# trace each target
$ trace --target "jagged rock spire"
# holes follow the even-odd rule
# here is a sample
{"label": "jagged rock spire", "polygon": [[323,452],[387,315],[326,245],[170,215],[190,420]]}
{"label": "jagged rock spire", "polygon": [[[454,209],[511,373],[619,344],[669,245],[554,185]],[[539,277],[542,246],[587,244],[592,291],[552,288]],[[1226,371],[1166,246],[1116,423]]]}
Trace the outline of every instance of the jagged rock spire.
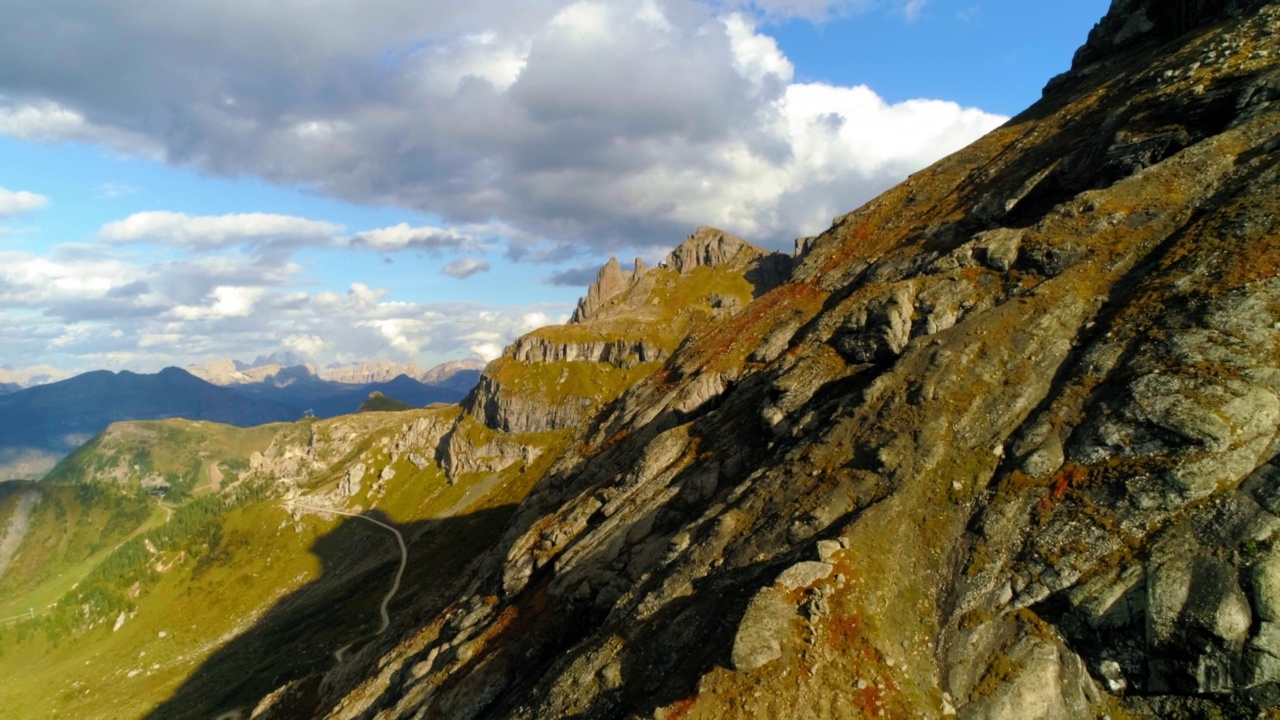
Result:
{"label": "jagged rock spire", "polygon": [[623,271],[616,257],[612,257],[601,269],[596,281],[589,286],[587,295],[580,299],[571,321],[575,323],[583,322],[591,317],[611,298],[625,290],[633,279],[643,272],[643,263],[637,258],[635,271]]}

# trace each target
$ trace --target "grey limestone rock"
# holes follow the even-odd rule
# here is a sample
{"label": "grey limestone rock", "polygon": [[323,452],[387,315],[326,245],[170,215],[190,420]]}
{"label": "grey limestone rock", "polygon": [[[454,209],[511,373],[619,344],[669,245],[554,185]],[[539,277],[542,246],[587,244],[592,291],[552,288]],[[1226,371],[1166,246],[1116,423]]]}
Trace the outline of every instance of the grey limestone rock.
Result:
{"label": "grey limestone rock", "polygon": [[349,468],[343,477],[339,485],[339,493],[345,497],[351,497],[359,493],[363,479],[367,473],[367,469],[364,463],[357,463]]}
{"label": "grey limestone rock", "polygon": [[[589,286],[587,295],[580,300],[571,322],[583,322],[593,317],[607,301],[622,292],[636,275],[623,271],[616,258],[612,257],[601,269],[596,281]],[[640,270],[644,266],[637,260],[636,268]]]}
{"label": "grey limestone rock", "polygon": [[817,561],[804,561],[791,566],[783,571],[775,582],[786,591],[790,591],[810,586],[817,582],[830,576],[834,570],[833,565],[827,562]]}
{"label": "grey limestone rock", "polygon": [[797,616],[796,610],[780,591],[774,588],[764,588],[757,593],[749,603],[733,641],[732,660],[734,668],[740,671],[754,670],[780,658],[782,654],[782,637],[793,632],[791,624]]}

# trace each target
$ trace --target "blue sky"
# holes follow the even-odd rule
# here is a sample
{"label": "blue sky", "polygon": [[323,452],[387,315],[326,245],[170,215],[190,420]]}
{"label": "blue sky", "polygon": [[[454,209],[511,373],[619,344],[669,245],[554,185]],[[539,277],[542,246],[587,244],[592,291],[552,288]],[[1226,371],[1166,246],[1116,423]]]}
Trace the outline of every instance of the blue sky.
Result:
{"label": "blue sky", "polygon": [[7,1],[8,16],[23,19],[0,28],[0,366],[19,378],[23,368],[156,370],[164,366],[289,352],[323,365],[381,358],[430,364],[471,355],[489,358],[519,333],[566,317],[596,268],[611,255],[655,261],[699,224],[716,225],[765,246],[784,248],[923,166],[971,141],[1033,102],[1049,77],[1068,68],[1072,53],[1107,7],[1101,0],[1060,3],[924,0],[582,0],[434,0],[293,0],[251,5],[228,0]]}

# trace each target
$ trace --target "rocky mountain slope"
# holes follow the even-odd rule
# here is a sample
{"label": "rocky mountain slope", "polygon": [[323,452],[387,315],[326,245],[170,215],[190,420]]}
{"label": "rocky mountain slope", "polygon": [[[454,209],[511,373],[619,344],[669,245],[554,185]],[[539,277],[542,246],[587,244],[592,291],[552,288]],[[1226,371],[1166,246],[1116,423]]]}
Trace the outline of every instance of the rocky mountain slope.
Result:
{"label": "rocky mountain slope", "polygon": [[[332,669],[264,697],[254,717],[903,717],[1024,718],[1273,716],[1280,697],[1280,440],[1280,227],[1280,46],[1280,6],[1273,2],[1116,0],[1067,75],[1051,82],[1042,101],[997,131],[847,216],[812,241],[781,284],[750,300],[740,291],[721,292],[682,340],[653,349],[625,333],[620,314],[607,332],[569,326],[520,340],[491,368],[465,409],[493,447],[515,432],[550,431],[567,436],[495,545],[472,563],[463,586]],[[651,274],[610,265],[578,311],[577,320],[608,322],[610,305],[642,311],[624,295]],[[546,388],[568,384],[578,357],[609,366],[600,392],[561,400]],[[472,450],[456,445],[448,462],[459,467]],[[612,384],[629,363],[646,372]],[[664,272],[682,274],[689,264],[673,258]],[[538,392],[520,391],[528,372]]]}
{"label": "rocky mountain slope", "polygon": [[[607,264],[568,325],[538,330],[510,345],[460,405],[313,420],[246,431],[174,421],[119,424],[62,465],[63,484],[15,485],[0,495],[4,537],[16,526],[0,609],[47,608],[41,617],[0,626],[0,715],[99,717],[649,717],[1276,718],[1280,696],[1280,236],[1280,2],[1116,0],[1066,75],[1051,81],[1041,102],[1000,129],[799,243],[797,257],[766,253],[717,229],[700,228],[655,269]],[[174,508],[140,494],[148,462],[156,475],[179,474],[193,496]],[[387,632],[378,632],[378,609],[400,558],[385,528],[398,527],[409,559]],[[58,533],[63,514],[103,525],[110,533]]]}
{"label": "rocky mountain slope", "polygon": [[[0,533],[15,546],[13,570],[0,576],[0,611],[12,610],[0,628],[0,716],[211,717],[249,711],[261,696],[283,682],[302,682],[333,665],[335,657],[370,657],[377,648],[370,627],[396,561],[382,526],[396,528],[407,544],[402,591],[387,600],[394,631],[402,631],[460,591],[465,564],[498,541],[517,504],[570,444],[573,419],[591,415],[656,368],[682,342],[765,290],[754,270],[761,265],[790,261],[709,228],[692,236],[675,254],[703,257],[699,265],[669,262],[644,273],[594,318],[539,331],[525,341],[529,354],[514,350],[487,370],[485,383],[461,404],[399,411],[384,398],[368,403],[378,412],[244,428],[178,419],[116,423],[63,461],[38,484],[13,484],[11,497],[35,502],[37,523],[23,520],[23,505],[0,497]],[[56,521],[60,517],[78,517],[92,544]],[[703,252],[726,242],[737,248],[731,256]],[[511,428],[489,421],[489,413],[510,420]],[[643,312],[615,309],[616,304],[643,307]],[[29,525],[38,529],[21,533],[4,529]],[[559,410],[541,400],[555,397]]]}

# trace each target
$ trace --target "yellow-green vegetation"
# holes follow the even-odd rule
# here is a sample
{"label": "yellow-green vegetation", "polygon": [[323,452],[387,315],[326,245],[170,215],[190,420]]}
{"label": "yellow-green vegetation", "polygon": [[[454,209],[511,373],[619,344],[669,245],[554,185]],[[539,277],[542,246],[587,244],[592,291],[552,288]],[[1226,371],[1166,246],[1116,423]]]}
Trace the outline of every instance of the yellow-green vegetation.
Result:
{"label": "yellow-green vegetation", "polygon": [[252,452],[265,450],[286,425],[278,423],[249,428],[241,428],[210,422],[171,419],[156,421],[140,421],[114,424],[101,434],[83,445],[56,466],[43,480],[48,483],[71,484],[94,482],[108,482],[132,491],[146,484],[166,487],[165,494],[169,499],[183,499],[199,489],[206,489],[214,482],[214,465],[220,482],[232,483],[248,468],[247,459]]}
{"label": "yellow-green vegetation", "polygon": [[529,335],[557,343],[580,343],[623,340],[643,341],[668,351],[673,350],[699,321],[707,319],[712,313],[710,298],[714,295],[735,300],[744,307],[751,302],[754,287],[744,278],[741,268],[726,268],[703,266],[681,273],[665,268],[650,269],[640,282],[607,302],[596,318],[586,323],[544,327],[534,331]]}
{"label": "yellow-green vegetation", "polygon": [[[180,467],[185,454],[221,468],[225,478],[242,475],[253,452],[279,457],[316,445],[325,467],[299,484],[308,493],[333,493],[348,467],[360,461],[377,477],[390,465],[389,479],[377,489],[368,481],[346,507],[373,513],[401,528],[412,556],[404,587],[443,588],[458,580],[461,569],[500,534],[515,507],[565,446],[565,432],[502,435],[465,416],[456,429],[474,447],[524,446],[535,450],[496,472],[466,473],[452,485],[433,461],[420,468],[405,455],[392,456],[390,449],[403,429],[422,418],[445,424],[459,419],[456,407],[381,413],[242,430],[211,424],[174,421],[120,424],[68,460],[60,475],[78,484],[32,483],[0,485],[0,523],[20,490],[35,489],[44,496],[11,571],[0,582],[0,604],[16,616],[38,601],[43,613],[0,626],[0,717],[142,717],[163,702],[161,714],[207,718],[245,705],[281,684],[330,668],[339,649],[357,650],[378,628],[378,604],[389,587],[397,548],[387,532],[361,520],[307,513],[293,516],[278,498],[274,479],[250,476],[218,492],[195,492],[167,503],[128,483],[104,482],[94,471],[147,462],[152,473]],[[423,600],[421,590],[394,599],[391,617]]]}
{"label": "yellow-green vegetation", "polygon": [[[27,612],[34,613],[37,618],[46,618],[57,601],[129,537],[157,524],[164,517],[155,502],[142,495],[127,495],[96,486],[67,487],[14,482],[0,484],[0,529],[11,519],[19,496],[28,492],[38,493],[38,499],[29,516],[27,532],[0,581],[0,619]],[[0,624],[0,634],[6,625]]]}
{"label": "yellow-green vegetation", "polygon": [[608,402],[660,367],[661,362],[642,363],[630,368],[619,368],[607,363],[583,362],[525,363],[506,358],[499,358],[491,363],[486,372],[501,385],[502,391],[529,400],[536,400],[549,405],[558,405],[575,398],[584,398],[597,402]]}
{"label": "yellow-green vegetation", "polygon": [[[131,611],[97,621],[69,638],[37,631],[30,625],[19,624],[8,628],[0,642],[0,713],[6,717],[37,717],[55,714],[88,718],[140,717],[166,696],[220,646],[241,634],[283,597],[319,576],[322,567],[316,555],[308,552],[325,528],[309,523],[296,528],[284,526],[288,516],[272,502],[256,502],[207,524],[200,543],[149,553],[146,575],[130,593]],[[285,664],[295,661],[285,656],[277,659]],[[124,618],[116,630],[116,618]]]}
{"label": "yellow-green vegetation", "polygon": [[772,329],[785,324],[787,318],[791,318],[796,327],[806,322],[820,311],[827,294],[815,287],[804,283],[789,283],[771,291],[726,322],[720,323],[696,345],[691,359],[691,364],[722,372],[741,370],[751,352],[757,349]]}

